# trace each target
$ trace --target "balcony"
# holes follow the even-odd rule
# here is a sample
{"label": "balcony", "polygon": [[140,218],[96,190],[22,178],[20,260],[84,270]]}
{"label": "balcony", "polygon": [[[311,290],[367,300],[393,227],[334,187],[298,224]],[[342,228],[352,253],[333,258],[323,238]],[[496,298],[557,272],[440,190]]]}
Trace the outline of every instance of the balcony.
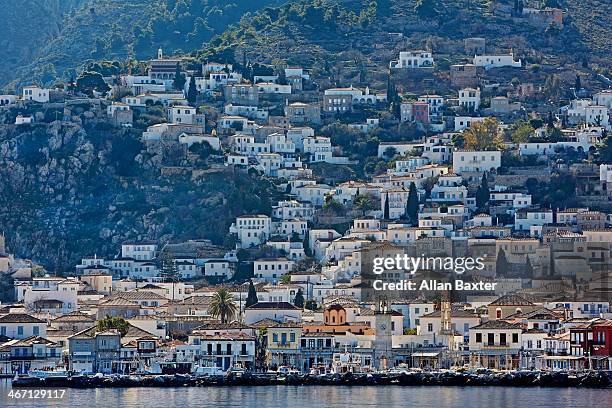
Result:
{"label": "balcony", "polygon": [[510,347],[511,346],[507,343],[500,344],[490,343],[484,343],[483,345],[483,349],[494,350],[498,350],[509,349]]}

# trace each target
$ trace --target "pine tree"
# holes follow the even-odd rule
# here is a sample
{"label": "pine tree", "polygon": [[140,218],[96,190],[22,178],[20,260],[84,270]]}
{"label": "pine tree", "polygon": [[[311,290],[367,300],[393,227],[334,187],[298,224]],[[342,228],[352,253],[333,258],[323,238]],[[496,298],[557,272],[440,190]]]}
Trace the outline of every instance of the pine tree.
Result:
{"label": "pine tree", "polygon": [[411,182],[409,188],[409,193],[407,201],[406,210],[406,217],[410,220],[413,225],[417,222],[418,217],[419,203],[418,195],[416,186],[414,182]]}
{"label": "pine tree", "polygon": [[554,127],[554,119],[553,115],[551,111],[548,112],[547,121],[547,127],[550,129]]}
{"label": "pine tree", "polygon": [[294,305],[299,308],[303,308],[304,306],[304,298],[303,293],[301,288],[299,288],[294,300]]}
{"label": "pine tree", "polygon": [[484,173],[482,178],[481,183],[476,193],[476,205],[479,210],[484,210],[486,205],[489,200],[489,195],[490,195],[486,173]]}
{"label": "pine tree", "polygon": [[249,284],[248,292],[245,304],[246,307],[248,307],[258,303],[257,292],[256,294],[256,289],[252,281],[250,279]]}
{"label": "pine tree", "polygon": [[195,106],[197,98],[197,89],[195,79],[195,75],[192,75],[190,79],[189,86],[187,94],[187,98],[190,105]]}

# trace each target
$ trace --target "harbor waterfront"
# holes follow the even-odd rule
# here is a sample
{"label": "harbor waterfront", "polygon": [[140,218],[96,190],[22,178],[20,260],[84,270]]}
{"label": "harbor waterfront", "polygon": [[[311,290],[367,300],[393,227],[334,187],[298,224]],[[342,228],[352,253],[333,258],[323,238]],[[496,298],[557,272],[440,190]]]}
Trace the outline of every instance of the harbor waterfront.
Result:
{"label": "harbor waterfront", "polygon": [[531,407],[573,407],[577,406],[600,407],[608,407],[612,405],[612,392],[608,389],[548,388],[533,387],[529,388],[481,387],[402,387],[348,386],[326,387],[321,386],[303,387],[298,386],[222,387],[193,388],[189,387],[155,388],[81,389],[68,389],[61,400],[18,400],[7,398],[11,388],[11,380],[0,380],[0,406],[76,408],[84,406],[93,408],[97,407],[120,406],[130,408],[160,406],[185,406],[246,407],[287,407],[299,400],[301,408],[322,407],[333,408],[346,406],[349,400],[352,407],[408,406],[431,407],[441,408],[468,405],[475,408],[495,406],[519,406],[528,402]]}
{"label": "harbor waterfront", "polygon": [[296,372],[279,373],[231,372],[224,375],[188,375],[184,374],[164,375],[104,375],[100,374],[90,375],[62,375],[42,377],[34,375],[14,377],[12,387],[18,389],[24,388],[21,394],[32,394],[29,390],[79,388],[174,387],[247,386],[293,385],[362,386],[493,386],[520,387],[561,387],[606,388],[612,389],[612,374],[603,371],[574,373],[563,372],[511,371],[500,372],[487,370],[467,371],[453,371],[449,370],[421,372],[394,369],[383,372],[359,373],[347,372],[340,374],[308,374],[302,375]]}

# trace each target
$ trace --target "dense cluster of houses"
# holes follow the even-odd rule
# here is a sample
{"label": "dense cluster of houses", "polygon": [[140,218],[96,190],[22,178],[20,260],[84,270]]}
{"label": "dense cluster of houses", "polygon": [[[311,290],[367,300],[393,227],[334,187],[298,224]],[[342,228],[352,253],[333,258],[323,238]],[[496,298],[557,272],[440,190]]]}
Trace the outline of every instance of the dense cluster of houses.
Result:
{"label": "dense cluster of houses", "polygon": [[[141,138],[148,150],[172,143],[180,146],[207,145],[233,170],[252,170],[274,181],[285,197],[273,205],[271,214],[245,214],[236,218],[227,231],[235,246],[223,249],[204,239],[168,243],[145,241],[122,243],[118,257],[88,256],[63,276],[38,275],[30,263],[9,256],[0,239],[0,272],[14,276],[15,304],[0,305],[0,374],[24,373],[35,368],[62,366],[83,372],[188,371],[207,360],[225,371],[235,365],[255,369],[291,366],[303,372],[316,367],[331,367],[349,352],[363,368],[380,369],[401,364],[426,369],[467,366],[500,369],[530,368],[548,370],[610,369],[612,358],[612,313],[610,309],[610,270],[612,251],[612,215],[601,208],[610,208],[612,165],[569,164],[593,206],[554,208],[537,205],[524,183],[531,178],[545,182],[551,178],[545,167],[524,168],[502,175],[502,151],[496,148],[469,149],[456,146],[456,138],[489,116],[509,121],[496,123],[502,131],[524,107],[515,95],[485,97],[485,88],[478,85],[477,72],[523,67],[513,54],[486,54],[478,38],[465,44],[475,54],[472,63],[451,65],[449,78],[455,89],[452,95],[423,94],[400,104],[398,122],[409,123],[426,132],[421,140],[379,142],[378,159],[388,159],[388,169],[367,179],[328,184],[311,169],[317,164],[350,165],[355,162],[318,129],[338,116],[387,105],[387,92],[351,87],[317,90],[306,68],[287,66],[248,79],[230,64],[209,62],[187,70],[181,58],[164,58],[161,50],[143,75],[126,74],[110,79],[111,91],[88,98],[62,93],[63,102],[56,102],[59,91],[28,85],[20,96],[0,95],[2,108],[55,103],[64,106],[64,120],[73,120],[72,104],[86,100],[92,112],[119,127],[134,127],[134,113],[162,105],[166,121],[146,127]],[[363,300],[362,260],[371,252],[482,257],[485,267],[470,279],[498,282],[494,292],[474,293],[450,301],[423,294],[382,306]],[[547,126],[535,129],[525,142],[506,145],[520,157],[535,156],[543,162],[567,148],[588,155],[605,137],[611,128],[612,90],[601,90],[588,99],[576,98],[556,113],[566,124],[555,141],[546,139]],[[435,54],[426,50],[407,50],[388,65],[391,72],[436,70]],[[210,310],[215,295],[221,288],[229,291],[238,310],[228,322]],[[369,117],[348,126],[366,135],[381,126],[380,117]],[[108,316],[125,318],[127,330],[99,329],[96,322]],[[223,100],[210,118],[192,100],[200,101]],[[37,123],[37,115],[17,115],[15,126]],[[177,75],[184,76],[184,88],[176,89]],[[250,280],[258,301],[247,301],[251,287]],[[329,225],[348,225],[342,232]]]}

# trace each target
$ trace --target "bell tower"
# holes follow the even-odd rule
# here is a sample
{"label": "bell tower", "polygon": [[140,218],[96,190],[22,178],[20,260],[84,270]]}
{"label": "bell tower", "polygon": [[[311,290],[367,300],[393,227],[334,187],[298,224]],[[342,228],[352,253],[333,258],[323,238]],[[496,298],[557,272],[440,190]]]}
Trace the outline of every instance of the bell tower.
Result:
{"label": "bell tower", "polygon": [[374,357],[372,365],[374,368],[382,370],[387,369],[393,360],[392,339],[392,314],[384,300],[377,302],[373,320],[374,338],[373,347]]}

